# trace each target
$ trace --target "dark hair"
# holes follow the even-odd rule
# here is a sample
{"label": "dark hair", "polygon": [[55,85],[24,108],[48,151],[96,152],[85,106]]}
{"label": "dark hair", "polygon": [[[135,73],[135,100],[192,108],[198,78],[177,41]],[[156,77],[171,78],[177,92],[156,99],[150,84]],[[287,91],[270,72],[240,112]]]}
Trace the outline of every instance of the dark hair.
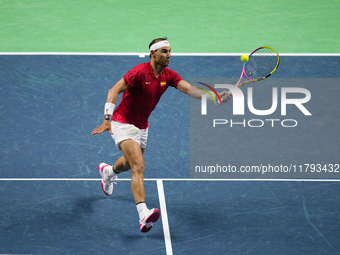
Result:
{"label": "dark hair", "polygon": [[[163,37],[165,38],[157,38],[151,41],[151,43],[149,45],[149,50],[151,46],[156,43],[160,41],[168,40],[167,39],[167,37]],[[149,54],[150,59],[151,58],[151,54]]]}

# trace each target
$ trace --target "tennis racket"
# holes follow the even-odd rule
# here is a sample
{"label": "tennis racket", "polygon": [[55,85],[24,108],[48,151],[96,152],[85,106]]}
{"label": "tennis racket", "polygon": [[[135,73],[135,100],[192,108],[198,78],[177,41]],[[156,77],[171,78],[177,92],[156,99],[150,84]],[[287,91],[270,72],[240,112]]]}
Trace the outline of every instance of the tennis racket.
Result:
{"label": "tennis racket", "polygon": [[[267,46],[263,46],[258,48],[251,53],[250,53],[248,61],[244,63],[241,75],[239,80],[235,86],[240,87],[245,84],[262,80],[269,77],[271,75],[276,71],[279,65],[280,60],[279,55],[276,50],[271,47]],[[245,77],[249,80],[243,82],[242,81],[243,77]]]}
{"label": "tennis racket", "polygon": [[[277,51],[271,47],[267,46],[263,46],[256,49],[249,54],[249,61],[245,62],[243,66],[241,75],[238,81],[235,86],[240,87],[245,84],[258,81],[263,80],[273,74],[277,69],[279,65],[280,60],[279,55]],[[247,78],[247,81],[242,82],[243,77]],[[225,101],[227,98],[223,97],[221,101]]]}

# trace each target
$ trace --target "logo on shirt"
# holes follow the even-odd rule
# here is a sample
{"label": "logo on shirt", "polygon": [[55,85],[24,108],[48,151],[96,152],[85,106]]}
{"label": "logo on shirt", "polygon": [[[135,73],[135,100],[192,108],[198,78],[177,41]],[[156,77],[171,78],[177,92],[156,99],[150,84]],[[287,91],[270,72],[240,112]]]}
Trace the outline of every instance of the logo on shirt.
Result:
{"label": "logo on shirt", "polygon": [[146,84],[150,84],[152,82],[146,82]]}
{"label": "logo on shirt", "polygon": [[166,82],[164,81],[160,83],[161,86],[165,86],[166,84]]}

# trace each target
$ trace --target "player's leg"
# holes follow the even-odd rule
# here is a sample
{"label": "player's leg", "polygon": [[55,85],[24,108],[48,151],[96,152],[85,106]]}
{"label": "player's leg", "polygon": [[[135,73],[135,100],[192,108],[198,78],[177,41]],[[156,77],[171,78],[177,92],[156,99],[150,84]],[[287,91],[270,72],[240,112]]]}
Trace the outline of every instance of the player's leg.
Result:
{"label": "player's leg", "polygon": [[131,187],[132,191],[136,204],[144,204],[144,208],[141,210],[147,209],[145,202],[144,177],[144,162],[143,153],[146,148],[141,148],[139,143],[131,139],[127,139],[122,141],[118,144],[121,151],[124,157],[119,158],[116,163],[113,167],[107,164],[103,163],[99,165],[101,175],[103,176],[102,186],[103,190],[106,195],[111,195],[113,190],[113,184],[105,178],[110,178],[118,174],[117,170],[120,172],[126,171],[131,168],[132,172],[131,177]]}
{"label": "player's leg", "polygon": [[[131,169],[130,165],[124,155],[116,161],[115,165],[112,166],[108,164],[104,163],[100,163],[98,167],[99,174],[103,177],[103,179],[101,183],[102,189],[105,194],[109,196],[112,195],[113,191],[113,183],[117,183],[114,181],[116,180],[119,173],[127,171]],[[146,148],[142,148],[140,149],[143,155],[144,152]]]}
{"label": "player's leg", "polygon": [[120,143],[120,147],[123,154],[131,167],[132,172],[131,177],[131,187],[132,191],[136,204],[137,210],[139,214],[140,222],[140,230],[143,232],[148,232],[152,227],[154,222],[158,220],[160,216],[160,209],[153,209],[149,210],[146,205],[145,200],[144,177],[144,162],[143,153],[145,148],[140,148],[141,145],[132,140],[128,139],[130,140],[125,140]]}
{"label": "player's leg", "polygon": [[148,209],[145,202],[144,177],[144,161],[143,154],[146,147],[148,135],[148,129],[139,129],[132,125],[113,121],[111,124],[112,132],[112,137],[114,140],[118,149],[123,152],[123,156],[118,159],[114,166],[110,166],[102,162],[99,166],[103,166],[105,171],[99,171],[105,180],[108,179],[104,186],[102,180],[102,186],[104,193],[108,195],[112,194],[113,186],[110,178],[117,178],[117,174],[132,169],[131,180],[131,187],[135,201],[140,220],[140,230],[143,232],[148,232],[152,227],[154,222],[158,220],[160,216],[160,209]]}
{"label": "player's leg", "polygon": [[[126,158],[124,157],[126,156],[123,156],[119,158],[116,162],[113,167],[113,171],[118,174],[126,171],[130,170],[131,168]],[[142,155],[144,153],[145,149],[146,148],[141,148]]]}
{"label": "player's leg", "polygon": [[[146,144],[147,134],[147,130],[141,130],[134,126],[130,124],[123,123],[112,121],[111,124],[112,137],[118,149],[121,150],[120,143],[126,140],[134,141],[138,144],[141,144],[139,150],[142,154],[144,152]],[[117,178],[117,176],[119,173],[127,171],[131,168],[129,163],[125,156],[118,159],[114,166],[110,165],[106,163],[100,163],[98,167],[99,174],[101,175],[103,179],[101,183],[102,189],[105,194],[109,196],[113,194],[113,184]],[[140,141],[143,140],[145,140],[145,142]]]}
{"label": "player's leg", "polygon": [[145,202],[144,179],[144,160],[142,151],[138,143],[130,139],[123,141],[119,144],[122,152],[132,171],[131,178],[131,187],[132,191],[136,204],[143,202]]}
{"label": "player's leg", "polygon": [[[129,125],[126,129],[130,131],[135,129],[135,131],[130,133],[133,135],[125,136],[130,138],[128,139],[115,139],[117,148],[121,150],[124,156],[119,158],[113,167],[114,172],[118,174],[122,172],[126,171],[132,168],[130,164],[134,160],[133,164],[141,165],[143,166],[142,177],[144,176],[144,163],[143,154],[145,150],[147,144],[148,134],[148,129],[138,129],[135,127],[133,128]],[[132,191],[134,192],[135,183],[137,188],[139,184],[135,182],[140,175],[138,171],[132,170],[132,181],[131,183],[132,187]],[[134,153],[134,156],[130,156],[131,153]],[[118,132],[122,133],[121,128]],[[118,130],[113,130],[113,133],[117,131]],[[119,133],[115,135],[119,137]],[[124,145],[125,141],[128,143]],[[126,148],[122,148],[123,145]],[[134,166],[133,168],[138,169]],[[127,158],[131,157],[132,159]]]}

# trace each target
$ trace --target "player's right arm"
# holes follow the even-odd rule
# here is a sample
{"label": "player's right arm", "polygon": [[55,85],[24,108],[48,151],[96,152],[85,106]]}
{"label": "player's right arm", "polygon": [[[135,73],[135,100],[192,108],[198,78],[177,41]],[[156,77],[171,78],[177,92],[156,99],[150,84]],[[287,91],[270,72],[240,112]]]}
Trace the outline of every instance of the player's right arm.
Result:
{"label": "player's right arm", "polygon": [[[183,80],[182,80],[178,83],[177,88],[177,89],[193,98],[197,99],[201,99],[203,94],[207,93],[206,92],[196,87],[191,85],[187,82]],[[225,103],[231,98],[232,94],[229,92],[224,91],[219,93],[220,98],[224,98],[222,100],[223,103]],[[208,99],[209,101],[211,97],[208,97]]]}
{"label": "player's right arm", "polygon": [[[117,82],[108,92],[106,103],[111,103],[115,105],[117,101],[118,94],[119,94],[129,89],[129,87],[123,78]],[[102,124],[94,129],[91,134],[93,135],[103,133],[103,132],[108,131],[112,134],[111,127],[111,120],[106,120],[104,119]]]}

